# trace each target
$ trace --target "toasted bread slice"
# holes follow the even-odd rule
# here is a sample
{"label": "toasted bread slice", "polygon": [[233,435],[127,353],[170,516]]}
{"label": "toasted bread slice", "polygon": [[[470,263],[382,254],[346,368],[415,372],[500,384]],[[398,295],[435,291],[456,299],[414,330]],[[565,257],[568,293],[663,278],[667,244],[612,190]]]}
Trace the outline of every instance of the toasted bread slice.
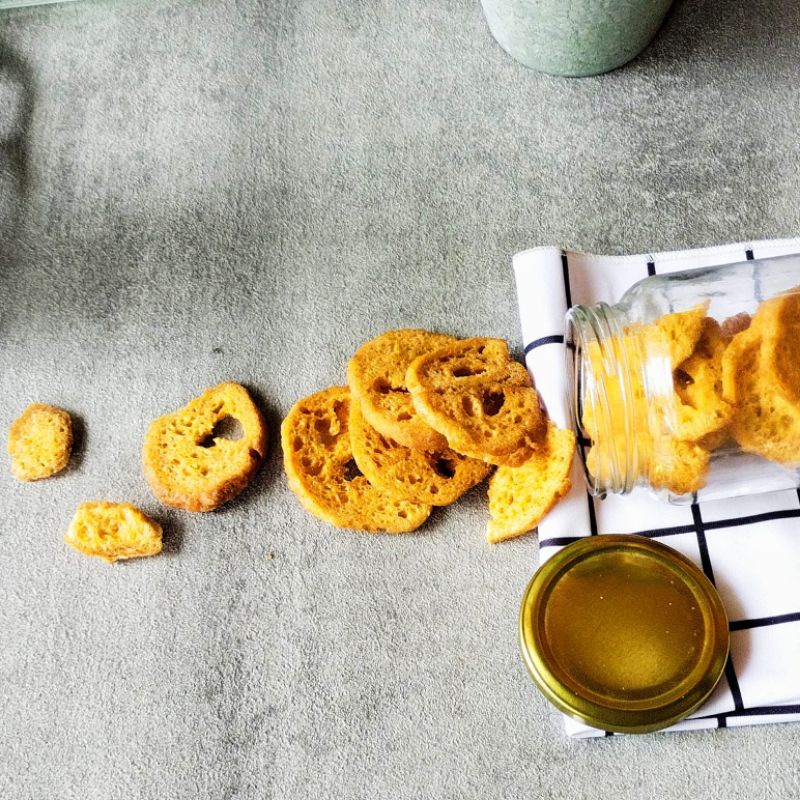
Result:
{"label": "toasted bread slice", "polygon": [[575,448],[575,436],[571,430],[559,428],[548,422],[546,438],[528,461],[517,467],[500,466],[490,480],[488,493],[491,518],[488,524],[486,538],[489,543],[495,543],[521,535],[534,529],[542,519],[571,488],[570,474]]}
{"label": "toasted bread slice", "polygon": [[800,286],[761,303],[752,323],[761,330],[762,340],[761,369],[764,381],[783,397],[784,401],[800,407]]}
{"label": "toasted bread slice", "polygon": [[456,342],[419,357],[411,363],[406,374],[406,382],[417,410],[426,422],[446,437],[450,448],[469,457],[500,465],[518,466],[530,457],[538,441],[545,435],[546,425],[532,381],[524,366],[510,359],[506,342],[496,339],[474,338]]}
{"label": "toasted bread slice", "polygon": [[364,418],[359,404],[351,400],[349,425],[353,456],[358,467],[371,484],[389,496],[400,500],[437,506],[449,505],[483,479],[492,468],[486,462],[469,458],[449,449],[431,452],[410,449],[377,432]]}
{"label": "toasted bread slice", "polygon": [[[211,511],[236,496],[248,485],[261,463],[266,450],[267,430],[261,413],[244,387],[236,383],[226,382],[208,390],[178,411],[158,418],[150,425],[145,438],[142,457],[146,477],[155,495],[167,505],[195,512]],[[221,431],[234,420],[238,422],[242,432],[240,439],[226,438]]]}
{"label": "toasted bread slice", "polygon": [[306,510],[322,520],[338,527],[360,530],[399,533],[413,531],[426,521],[432,506],[394,499],[371,484],[358,470],[354,461],[349,429],[351,399],[348,387],[332,387],[298,401],[283,421],[281,431],[284,465],[290,487]]}
{"label": "toasted bread slice", "polygon": [[68,465],[73,441],[72,422],[69,414],[62,409],[44,404],[36,403],[28,406],[20,417],[10,426],[7,450],[12,459],[12,472],[20,481],[33,481],[49,477],[61,471]]}
{"label": "toasted bread slice", "polygon": [[457,341],[454,337],[416,329],[403,329],[389,331],[362,345],[348,363],[347,378],[352,396],[358,403],[367,422],[380,433],[409,448],[432,451],[444,449],[448,444],[443,436],[431,428],[417,413],[405,383],[406,370],[411,361],[428,352]]}
{"label": "toasted bread slice", "polygon": [[100,501],[93,501],[80,504],[65,537],[65,541],[78,551],[90,556],[96,556],[110,563],[119,560],[155,555],[162,551],[162,527],[150,519],[134,506],[128,503],[115,503]]}

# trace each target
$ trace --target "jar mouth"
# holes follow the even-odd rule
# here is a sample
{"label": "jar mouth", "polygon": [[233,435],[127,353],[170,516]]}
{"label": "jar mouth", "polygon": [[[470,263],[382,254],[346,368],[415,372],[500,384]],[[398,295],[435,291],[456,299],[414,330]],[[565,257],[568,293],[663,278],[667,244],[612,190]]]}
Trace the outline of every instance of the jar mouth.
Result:
{"label": "jar mouth", "polygon": [[[571,423],[579,446],[586,483],[591,494],[596,496],[611,492],[621,494],[629,493],[646,478],[646,465],[648,460],[646,420],[640,411],[648,401],[646,376],[635,373],[643,365],[646,346],[640,337],[626,332],[623,314],[616,308],[604,303],[592,306],[576,305],[567,312],[565,338],[571,399],[569,403]],[[590,465],[587,451],[593,447],[595,457]],[[642,387],[639,392],[636,396],[635,386]]]}

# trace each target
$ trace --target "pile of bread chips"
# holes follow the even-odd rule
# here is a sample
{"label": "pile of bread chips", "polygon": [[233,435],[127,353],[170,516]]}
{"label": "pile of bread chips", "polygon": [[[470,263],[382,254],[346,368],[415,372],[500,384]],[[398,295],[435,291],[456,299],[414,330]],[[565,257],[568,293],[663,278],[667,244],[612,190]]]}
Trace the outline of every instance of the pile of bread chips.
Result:
{"label": "pile of bread chips", "polygon": [[283,457],[290,486],[308,512],[335,526],[366,531],[407,532],[421,527],[435,506],[451,504],[497,467],[489,482],[488,542],[498,542],[530,531],[570,488],[569,476],[574,449],[574,433],[556,428],[544,415],[527,369],[510,358],[505,341],[485,338],[460,339],[423,330],[393,330],[363,344],[347,365],[348,386],[331,387],[296,402],[282,424]]}
{"label": "pile of bread chips", "polygon": [[[712,452],[738,446],[744,450],[791,467],[800,464],[800,337],[800,295],[794,290],[761,303],[753,317],[741,313],[720,323],[707,315],[708,301],[685,311],[664,315],[650,324],[626,326],[621,335],[601,345],[592,341],[586,351],[594,382],[602,386],[603,404],[584,402],[582,423],[591,444],[586,456],[588,470],[602,486],[618,485],[624,480],[620,470],[635,478],[642,477],[654,488],[677,494],[693,493],[705,486]],[[658,380],[662,365],[666,365],[666,381]]]}
{"label": "pile of bread chips", "polygon": [[[261,413],[245,388],[238,383],[226,382],[207,390],[178,411],[157,418],[149,427],[142,450],[142,459],[145,476],[157,498],[166,505],[194,512],[211,511],[239,494],[253,478],[266,453],[267,429]],[[109,562],[158,554],[162,549],[162,527],[129,503],[92,501],[79,504],[64,540],[80,552]],[[8,451],[12,458],[12,471],[20,480],[35,481],[55,475],[69,464],[73,440],[71,416],[65,410],[36,402],[29,406],[9,430]]]}

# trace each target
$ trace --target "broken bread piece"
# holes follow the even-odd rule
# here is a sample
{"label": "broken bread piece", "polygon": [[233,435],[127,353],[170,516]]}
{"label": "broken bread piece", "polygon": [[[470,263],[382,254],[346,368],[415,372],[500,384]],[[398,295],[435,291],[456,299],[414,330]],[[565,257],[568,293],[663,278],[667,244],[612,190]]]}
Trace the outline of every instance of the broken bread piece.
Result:
{"label": "broken bread piece", "polygon": [[293,406],[281,426],[284,465],[290,487],[304,507],[313,515],[334,526],[358,530],[399,533],[413,531],[425,522],[431,512],[431,505],[398,500],[374,487],[358,469],[353,457],[349,426],[351,397],[347,387],[332,387],[302,399]]}
{"label": "broken bread piece", "polygon": [[[211,511],[236,496],[247,486],[259,467],[266,451],[267,431],[262,415],[245,388],[237,383],[226,382],[209,389],[180,410],[160,417],[151,423],[145,438],[142,456],[145,475],[156,497],[167,505],[195,512]],[[235,439],[234,427],[240,427],[241,435]]]}
{"label": "broken bread piece", "polygon": [[12,461],[12,472],[20,481],[33,481],[49,477],[63,470],[69,463],[73,440],[72,422],[69,414],[62,409],[41,403],[35,403],[28,406],[19,418],[13,422],[9,430],[7,449]]}
{"label": "broken bread piece", "polygon": [[426,422],[445,437],[450,448],[467,456],[498,465],[519,466],[533,454],[536,443],[545,435],[545,420],[530,375],[523,365],[510,359],[506,342],[498,339],[474,338],[458,341],[421,356],[410,363],[405,379],[415,407]]}
{"label": "broken bread piece", "polygon": [[412,502],[441,506],[452,503],[489,474],[491,466],[482,461],[462,455],[448,448],[429,452],[410,449],[379,433],[365,420],[359,403],[351,399],[349,425],[353,456],[358,467],[371,484],[391,497]]}
{"label": "broken bread piece", "polygon": [[548,421],[546,437],[528,461],[517,467],[500,466],[490,479],[488,491],[490,518],[487,528],[486,538],[489,543],[495,543],[519,536],[534,529],[542,519],[571,488],[570,473],[575,450],[575,436],[572,430],[558,428]]}
{"label": "broken bread piece", "polygon": [[407,366],[416,358],[426,353],[457,341],[454,337],[418,329],[402,329],[389,331],[363,344],[347,364],[347,378],[352,397],[360,406],[365,420],[382,435],[410,448],[429,451],[445,449],[447,445],[445,438],[422,419],[415,408],[405,382]]}
{"label": "broken bread piece", "polygon": [[162,529],[160,525],[147,517],[136,507],[128,503],[116,503],[101,501],[93,501],[80,504],[65,537],[65,541],[75,549],[86,555],[98,557],[110,563],[120,560],[150,556],[160,553],[162,549]]}

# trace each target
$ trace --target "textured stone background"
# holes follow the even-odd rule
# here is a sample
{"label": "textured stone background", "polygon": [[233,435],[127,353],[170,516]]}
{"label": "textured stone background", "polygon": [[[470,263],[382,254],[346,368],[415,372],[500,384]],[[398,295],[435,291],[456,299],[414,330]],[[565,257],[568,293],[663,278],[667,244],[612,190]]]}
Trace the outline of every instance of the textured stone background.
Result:
{"label": "textured stone background", "polygon": [[[488,34],[478,3],[371,0],[87,0],[0,14],[0,430],[32,400],[58,403],[76,414],[81,436],[72,469],[51,481],[23,486],[0,468],[0,796],[12,798],[367,798],[769,798],[798,796],[797,725],[570,743],[556,714],[535,691],[516,652],[516,605],[537,561],[535,536],[490,549],[482,540],[487,508],[481,490],[438,513],[417,536],[375,537],[330,529],[301,510],[285,484],[275,435],[265,468],[240,499],[204,517],[163,509],[149,493],[139,466],[139,446],[148,422],[220,379],[241,380],[261,398],[273,429],[298,397],[344,380],[344,362],[360,342],[389,327],[424,326],[452,333],[503,336],[520,346],[509,255],[529,245],[558,244],[599,252],[642,251],[796,234],[800,228],[799,6],[789,0],[687,0],[678,4],[652,47],[636,63],[604,77],[571,81],[537,75],[510,61]],[[77,503],[91,497],[134,501],[163,522],[168,536],[165,556],[114,567],[80,557],[61,540]]]}

